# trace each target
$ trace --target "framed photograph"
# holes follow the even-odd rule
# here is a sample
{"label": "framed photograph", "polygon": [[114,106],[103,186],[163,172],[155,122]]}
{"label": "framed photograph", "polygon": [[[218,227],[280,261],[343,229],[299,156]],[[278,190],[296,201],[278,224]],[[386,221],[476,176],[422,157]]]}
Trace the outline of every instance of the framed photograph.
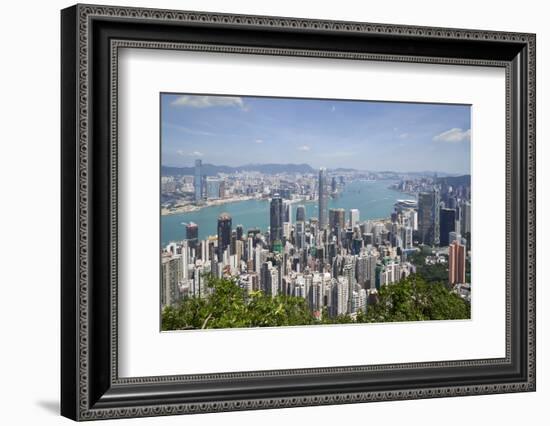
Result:
{"label": "framed photograph", "polygon": [[61,11],[62,85],[62,342],[61,413],[74,420],[133,417],[529,391],[535,391],[535,34],[115,7],[77,5]]}

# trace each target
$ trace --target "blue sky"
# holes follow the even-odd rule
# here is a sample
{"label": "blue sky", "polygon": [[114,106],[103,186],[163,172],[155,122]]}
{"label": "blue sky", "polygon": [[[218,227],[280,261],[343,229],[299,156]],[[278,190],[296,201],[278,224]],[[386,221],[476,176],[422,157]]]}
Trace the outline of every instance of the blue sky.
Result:
{"label": "blue sky", "polygon": [[169,166],[191,166],[198,157],[205,163],[234,166],[256,163],[307,163],[314,167],[343,167],[377,171],[388,170],[401,172],[430,170],[451,173],[470,173],[470,106],[458,105],[303,99],[161,94],[162,164]]}

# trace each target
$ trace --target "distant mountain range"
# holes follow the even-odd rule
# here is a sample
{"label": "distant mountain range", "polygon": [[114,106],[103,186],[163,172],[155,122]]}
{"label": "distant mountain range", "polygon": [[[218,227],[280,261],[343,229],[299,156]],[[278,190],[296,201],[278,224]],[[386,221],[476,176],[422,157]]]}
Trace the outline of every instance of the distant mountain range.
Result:
{"label": "distant mountain range", "polygon": [[[216,165],[205,163],[202,166],[202,175],[214,176],[219,173],[226,174],[231,174],[237,172],[253,171],[265,174],[294,173],[299,173],[303,174],[312,173],[317,173],[318,169],[314,168],[307,164],[251,164],[233,167],[234,166]],[[433,172],[429,171],[423,172],[410,172],[378,171],[373,173],[381,178],[392,179],[398,179],[404,176],[433,176],[437,173],[438,179],[444,179],[459,178],[462,177],[442,172]],[[194,166],[188,167],[163,166],[161,168],[161,176],[194,175]],[[337,168],[328,170],[332,172],[353,172],[359,170],[351,168]],[[449,186],[458,184],[449,182]]]}

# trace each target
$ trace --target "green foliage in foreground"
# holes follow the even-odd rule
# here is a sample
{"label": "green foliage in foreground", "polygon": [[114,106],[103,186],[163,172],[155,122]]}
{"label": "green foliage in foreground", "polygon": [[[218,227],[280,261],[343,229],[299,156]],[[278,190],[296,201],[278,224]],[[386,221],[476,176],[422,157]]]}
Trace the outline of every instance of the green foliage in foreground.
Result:
{"label": "green foliage in foreground", "polygon": [[335,318],[329,318],[327,310],[323,309],[321,320],[316,319],[310,311],[306,299],[279,295],[273,298],[262,292],[248,293],[231,280],[208,277],[208,286],[214,290],[207,298],[190,297],[184,298],[178,305],[165,307],[162,313],[162,330],[251,327],[265,327],[322,324],[333,324],[429,320],[462,319],[470,318],[470,306],[458,296],[450,292],[441,284],[430,284],[416,274],[398,283],[381,287],[378,293],[377,302],[369,305],[366,312],[359,312],[355,319],[348,315],[341,315]]}

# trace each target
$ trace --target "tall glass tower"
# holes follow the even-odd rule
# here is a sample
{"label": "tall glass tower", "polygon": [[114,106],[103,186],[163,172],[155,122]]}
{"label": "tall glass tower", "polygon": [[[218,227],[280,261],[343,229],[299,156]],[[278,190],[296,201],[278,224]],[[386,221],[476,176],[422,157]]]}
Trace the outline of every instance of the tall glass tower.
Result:
{"label": "tall glass tower", "polygon": [[283,228],[284,214],[283,201],[281,197],[277,194],[275,194],[272,199],[270,205],[270,238],[272,247],[276,242],[281,243],[283,235]]}
{"label": "tall glass tower", "polygon": [[327,176],[327,172],[325,168],[320,168],[319,173],[319,186],[318,191],[319,197],[319,228],[322,229],[326,228],[328,225],[328,199]]}
{"label": "tall glass tower", "polygon": [[218,261],[221,261],[223,257],[223,254],[227,247],[230,246],[231,240],[232,221],[231,217],[228,213],[222,213],[218,218],[218,227],[217,231],[218,241]]}

